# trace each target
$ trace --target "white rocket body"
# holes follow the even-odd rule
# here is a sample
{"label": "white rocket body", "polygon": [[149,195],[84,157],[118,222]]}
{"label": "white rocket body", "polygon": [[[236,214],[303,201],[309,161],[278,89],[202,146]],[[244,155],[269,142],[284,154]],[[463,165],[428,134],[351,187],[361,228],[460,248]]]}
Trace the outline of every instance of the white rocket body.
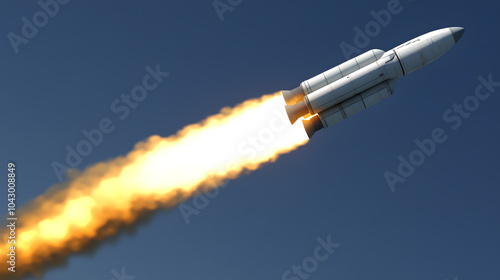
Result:
{"label": "white rocket body", "polygon": [[310,138],[318,129],[326,128],[360,111],[365,109],[390,96],[394,92],[396,80],[401,77],[419,69],[435,60],[452,48],[464,33],[464,29],[459,27],[453,27],[433,31],[418,37],[386,52],[376,49],[368,51],[323,73],[305,81],[296,89],[282,92],[286,102],[286,110],[292,124],[300,117],[314,115],[309,120],[303,120],[305,128]]}

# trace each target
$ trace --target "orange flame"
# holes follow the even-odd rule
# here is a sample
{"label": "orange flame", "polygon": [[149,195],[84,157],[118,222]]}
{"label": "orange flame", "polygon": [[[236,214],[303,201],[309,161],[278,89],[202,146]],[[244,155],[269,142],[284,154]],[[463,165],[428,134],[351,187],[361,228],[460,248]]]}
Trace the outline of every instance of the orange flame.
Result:
{"label": "orange flame", "polygon": [[[80,251],[92,241],[100,240],[117,232],[121,226],[130,225],[146,211],[153,210],[159,207],[173,207],[195,193],[198,189],[217,187],[222,180],[236,178],[245,171],[255,170],[263,163],[276,160],[278,156],[307,143],[308,138],[300,122],[290,126],[284,110],[284,101],[279,93],[247,101],[233,108],[223,108],[219,114],[211,116],[199,123],[187,126],[175,135],[165,138],[154,136],[137,144],[132,152],[125,156],[91,166],[67,182],[52,187],[20,212],[22,224],[17,230],[16,247],[16,277],[28,273],[41,273],[43,267],[55,261],[59,261],[69,254]],[[1,247],[4,260],[11,245],[6,242],[8,233],[3,233],[5,244]],[[5,268],[0,271],[0,275],[14,275]]]}

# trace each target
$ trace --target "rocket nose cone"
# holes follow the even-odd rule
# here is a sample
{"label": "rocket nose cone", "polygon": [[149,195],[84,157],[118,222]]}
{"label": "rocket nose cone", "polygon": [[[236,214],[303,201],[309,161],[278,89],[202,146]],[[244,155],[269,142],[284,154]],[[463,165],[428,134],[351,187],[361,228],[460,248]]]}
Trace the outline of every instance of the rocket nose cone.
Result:
{"label": "rocket nose cone", "polygon": [[460,39],[462,36],[464,32],[464,28],[460,27],[451,27],[450,29],[452,33],[455,43],[457,43]]}

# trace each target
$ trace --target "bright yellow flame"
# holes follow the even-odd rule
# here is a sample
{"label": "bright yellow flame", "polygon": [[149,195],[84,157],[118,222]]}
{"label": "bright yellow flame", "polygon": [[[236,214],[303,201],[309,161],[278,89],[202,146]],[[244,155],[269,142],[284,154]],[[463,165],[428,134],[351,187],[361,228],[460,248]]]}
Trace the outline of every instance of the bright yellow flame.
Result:
{"label": "bright yellow flame", "polygon": [[[307,142],[308,138],[300,121],[291,126],[284,111],[284,101],[279,93],[247,101],[233,108],[223,108],[219,114],[210,117],[200,123],[187,126],[175,135],[167,138],[152,136],[146,141],[137,144],[134,150],[125,157],[98,164],[88,168],[70,182],[67,188],[41,196],[22,214],[23,226],[17,230],[17,242],[18,267],[26,272],[36,271],[43,263],[54,257],[63,257],[82,248],[92,240],[99,240],[116,232],[120,226],[134,222],[142,211],[155,209],[160,205],[173,206],[184,200],[201,187],[217,187],[216,182],[235,178],[246,170],[255,170],[263,163],[276,160],[279,155],[290,151]],[[2,251],[3,257],[8,251],[9,246],[5,246]]]}
{"label": "bright yellow flame", "polygon": [[68,221],[74,225],[80,227],[84,227],[90,222],[91,218],[91,212],[90,214],[91,209],[95,204],[94,200],[89,197],[83,197],[68,202],[63,213],[62,219]]}

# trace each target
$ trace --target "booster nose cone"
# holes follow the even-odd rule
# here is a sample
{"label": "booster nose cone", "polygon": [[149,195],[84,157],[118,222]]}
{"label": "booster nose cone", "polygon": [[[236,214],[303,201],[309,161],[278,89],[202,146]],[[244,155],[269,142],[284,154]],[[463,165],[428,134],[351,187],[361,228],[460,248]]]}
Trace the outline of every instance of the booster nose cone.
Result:
{"label": "booster nose cone", "polygon": [[460,27],[450,27],[449,29],[451,30],[455,43],[457,43],[460,39],[462,36],[464,32],[464,28]]}

